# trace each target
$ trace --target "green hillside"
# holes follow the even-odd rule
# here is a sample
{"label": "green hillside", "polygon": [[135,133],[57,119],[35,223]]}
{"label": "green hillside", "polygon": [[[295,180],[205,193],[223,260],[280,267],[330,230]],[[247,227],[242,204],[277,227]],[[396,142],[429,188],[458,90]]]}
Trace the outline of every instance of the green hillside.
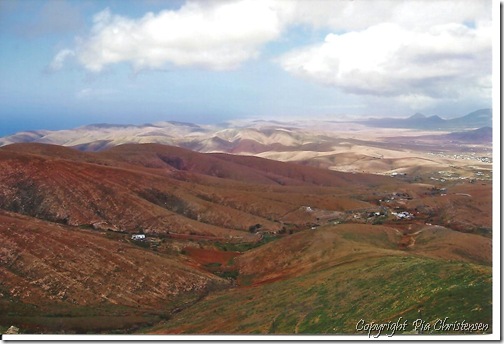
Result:
{"label": "green hillside", "polygon": [[213,294],[158,326],[144,331],[151,333],[190,333],[291,334],[295,333],[314,334],[357,334],[356,325],[361,318],[368,323],[373,321],[377,323],[395,322],[402,316],[402,321],[408,320],[408,331],[413,330],[412,322],[419,318],[434,325],[436,320],[448,317],[450,322],[484,323],[491,324],[487,333],[491,331],[492,309],[491,293],[492,287],[491,268],[469,263],[453,262],[413,256],[391,256],[360,260],[277,282]]}

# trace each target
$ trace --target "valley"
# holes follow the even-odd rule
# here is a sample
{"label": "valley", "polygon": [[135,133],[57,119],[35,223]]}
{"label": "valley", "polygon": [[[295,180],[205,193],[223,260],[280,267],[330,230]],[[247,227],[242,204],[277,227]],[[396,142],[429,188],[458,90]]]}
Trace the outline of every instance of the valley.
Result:
{"label": "valley", "polygon": [[[182,334],[355,334],[358,320],[387,322],[406,318],[410,324],[419,317],[432,323],[441,318],[489,324],[492,333],[492,145],[478,133],[463,136],[444,131],[367,128],[352,125],[333,133],[290,127],[265,130],[263,121],[254,128],[225,130],[210,141],[217,146],[178,142],[176,146],[150,142],[102,144],[107,140],[63,144],[33,142],[9,143],[0,148],[0,236],[3,244],[0,254],[0,328],[2,332],[13,324],[24,333]],[[203,135],[199,127],[186,124],[170,124],[191,131],[192,135]],[[113,130],[107,126],[99,126],[99,130]]]}
{"label": "valley", "polygon": [[413,340],[492,341],[501,339],[501,110],[500,7],[498,1],[226,0],[7,0],[0,1],[0,338],[6,341],[153,341],[288,341]]}

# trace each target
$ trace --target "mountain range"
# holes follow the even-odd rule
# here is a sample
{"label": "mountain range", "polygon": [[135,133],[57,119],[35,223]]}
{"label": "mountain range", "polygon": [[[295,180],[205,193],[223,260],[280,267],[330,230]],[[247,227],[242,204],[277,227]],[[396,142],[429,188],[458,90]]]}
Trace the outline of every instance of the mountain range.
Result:
{"label": "mountain range", "polygon": [[404,119],[393,118],[370,119],[353,123],[328,121],[306,121],[281,123],[276,121],[254,121],[234,122],[217,125],[201,125],[178,122],[161,122],[152,124],[134,125],[95,124],[73,129],[53,131],[43,130],[23,132],[0,138],[0,146],[15,143],[32,142],[53,144],[72,147],[84,151],[98,151],[110,147],[127,143],[158,143],[182,147],[201,152],[221,152],[243,154],[259,154],[267,151],[310,150],[323,150],[334,145],[335,133],[344,131],[361,130],[367,127],[394,128],[405,128],[423,130],[447,130],[456,131],[492,126],[492,109],[482,109],[458,118],[445,120],[437,116],[427,116],[419,114]]}
{"label": "mountain range", "polygon": [[436,115],[429,116],[419,113],[407,118],[389,118],[369,119],[361,122],[369,126],[388,128],[405,128],[431,130],[450,130],[473,129],[484,127],[492,127],[492,109],[480,109],[461,117],[449,119],[444,119]]}

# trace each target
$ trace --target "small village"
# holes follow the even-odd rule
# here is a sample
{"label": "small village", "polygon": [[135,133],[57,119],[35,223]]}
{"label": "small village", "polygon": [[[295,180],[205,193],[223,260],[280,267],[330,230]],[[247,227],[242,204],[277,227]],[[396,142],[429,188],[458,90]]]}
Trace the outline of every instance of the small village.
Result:
{"label": "small village", "polygon": [[462,154],[463,153],[453,154],[455,153],[433,152],[428,152],[427,155],[429,155],[448,159],[461,160],[467,160],[478,161],[484,163],[492,163],[492,157],[490,156],[482,156],[476,155],[478,154],[474,152]]}
{"label": "small village", "polygon": [[[219,237],[177,233],[169,231],[165,234],[149,233],[140,233],[130,234],[130,240],[138,245],[152,248],[159,246],[162,240],[169,239],[186,241],[190,240],[213,242],[238,242],[248,239],[253,242],[259,242],[267,238],[281,237],[305,230],[315,230],[321,226],[354,223],[380,225],[406,225],[414,223],[425,225],[436,224],[437,212],[434,208],[428,206],[414,207],[408,203],[415,198],[409,193],[402,190],[389,193],[376,193],[365,200],[376,206],[340,211],[322,209],[309,205],[302,206],[293,210],[289,214],[295,213],[305,219],[304,223],[299,221],[294,223],[286,217],[282,220],[274,221],[279,224],[279,228],[272,228],[258,224],[249,226],[248,231],[244,231],[243,236],[233,237]],[[443,197],[448,195],[448,188],[433,186],[425,191],[425,195],[431,197]],[[472,197],[468,194],[454,193],[461,196]],[[125,235],[126,231],[116,231]]]}

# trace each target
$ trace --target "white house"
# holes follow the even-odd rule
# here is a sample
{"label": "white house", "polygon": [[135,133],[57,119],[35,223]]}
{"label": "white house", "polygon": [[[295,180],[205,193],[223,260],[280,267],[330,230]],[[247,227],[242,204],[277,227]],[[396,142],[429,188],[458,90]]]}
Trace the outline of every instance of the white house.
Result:
{"label": "white house", "polygon": [[146,238],[145,234],[133,234],[131,238],[131,239],[136,240],[144,240]]}

